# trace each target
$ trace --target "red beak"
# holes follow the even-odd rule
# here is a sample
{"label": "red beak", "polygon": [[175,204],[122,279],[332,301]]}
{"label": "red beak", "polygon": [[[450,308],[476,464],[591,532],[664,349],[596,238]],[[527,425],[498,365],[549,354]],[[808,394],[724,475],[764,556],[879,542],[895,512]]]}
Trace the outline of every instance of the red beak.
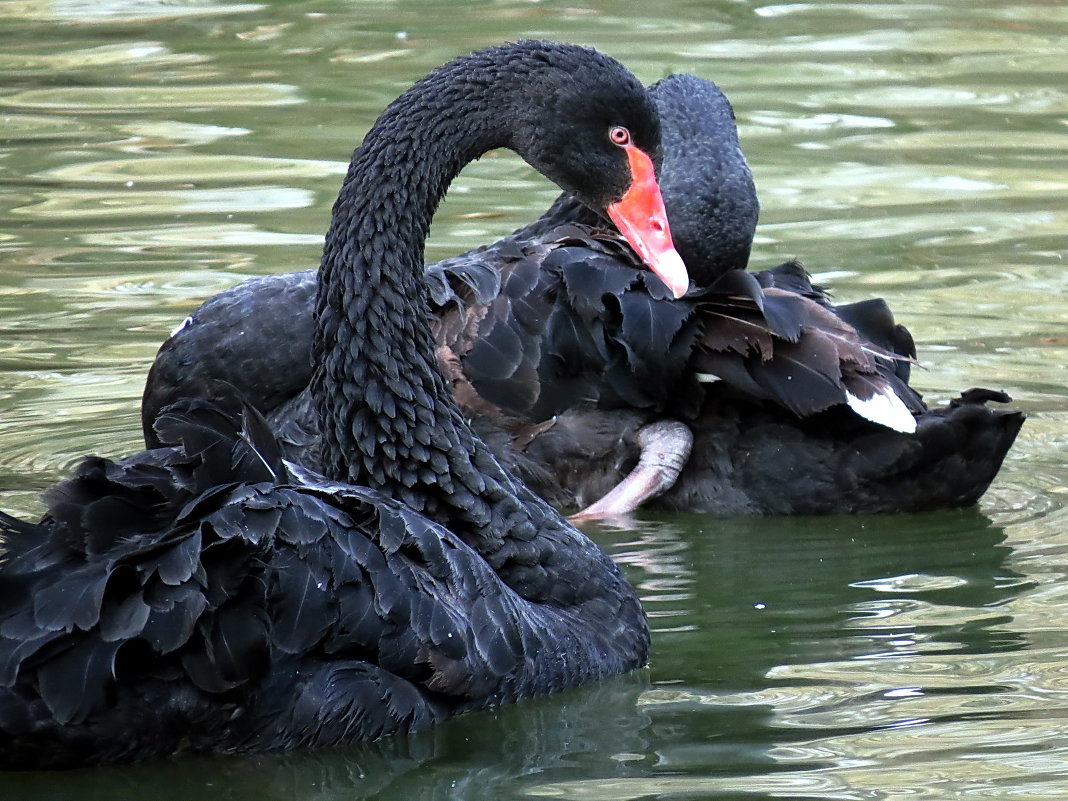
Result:
{"label": "red beak", "polygon": [[685,264],[673,245],[664,204],[651,159],[633,144],[622,145],[627,153],[633,181],[622,198],[606,208],[607,213],[626,240],[646,264],[670,289],[675,298],[682,297],[689,289],[689,279]]}

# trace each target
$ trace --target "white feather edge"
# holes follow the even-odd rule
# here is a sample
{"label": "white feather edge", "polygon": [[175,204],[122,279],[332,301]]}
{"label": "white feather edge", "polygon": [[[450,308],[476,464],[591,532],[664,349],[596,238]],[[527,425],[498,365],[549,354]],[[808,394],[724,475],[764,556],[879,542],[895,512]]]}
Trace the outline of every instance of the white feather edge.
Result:
{"label": "white feather edge", "polygon": [[[899,432],[910,434],[916,432],[917,420],[897,395],[891,392],[874,395],[871,399],[864,400],[846,391],[847,404],[859,416]],[[696,378],[699,383],[713,383],[721,380],[719,376],[708,373],[696,373]]]}
{"label": "white feather edge", "polygon": [[860,398],[846,391],[847,405],[861,417],[899,432],[910,434],[915,432],[917,427],[916,419],[905,405],[901,399],[891,392],[884,394],[877,394],[866,400]]}
{"label": "white feather edge", "polygon": [[169,336],[173,337],[186,328],[190,326],[193,322],[193,316],[188,316],[180,323],[170,332]]}

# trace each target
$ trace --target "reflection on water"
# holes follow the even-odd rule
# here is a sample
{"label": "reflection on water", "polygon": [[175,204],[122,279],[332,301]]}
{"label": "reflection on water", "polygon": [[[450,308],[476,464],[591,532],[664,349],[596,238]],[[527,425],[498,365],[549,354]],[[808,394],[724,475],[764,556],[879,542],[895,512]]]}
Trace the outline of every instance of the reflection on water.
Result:
{"label": "reflection on water", "polygon": [[[886,519],[835,519],[826,531],[797,520],[775,529],[754,521],[732,521],[720,531],[702,531],[694,521],[650,522],[634,531],[601,531],[597,536],[630,571],[653,615],[656,646],[651,670],[545,700],[462,717],[421,736],[336,751],[271,757],[185,760],[56,776],[29,775],[4,779],[21,798],[60,799],[77,787],[81,798],[103,799],[158,783],[179,799],[209,784],[228,798],[305,799],[360,798],[488,799],[526,797],[610,799],[739,791],[835,798],[851,792],[925,785],[932,759],[944,777],[977,778],[965,765],[948,770],[958,757],[983,749],[1040,748],[1052,735],[1050,709],[1063,685],[1055,654],[1032,648],[1014,630],[1005,606],[1034,585],[1005,564],[1011,553],[1002,531],[980,513],[925,515],[899,548],[886,542],[894,527]],[[984,761],[987,778],[1019,777],[1018,759],[1000,775]]]}
{"label": "reflection on water", "polygon": [[[116,455],[139,447],[138,398],[148,364],[167,332],[203,298],[249,275],[313,266],[334,194],[351,150],[379,110],[417,76],[459,52],[508,37],[541,36],[586,41],[619,56],[647,82],[675,70],[717,79],[731,97],[764,206],[753,260],[761,267],[798,255],[843,302],[882,294],[917,337],[923,366],[914,382],[936,402],[975,384],[1007,389],[1031,417],[981,509],[916,517],[708,521],[689,516],[642,519],[628,529],[595,531],[642,592],[654,632],[653,665],[637,675],[543,701],[467,716],[419,737],[329,752],[248,759],[197,759],[60,775],[0,776],[0,796],[26,799],[151,797],[244,799],[765,798],[824,799],[1065,798],[1068,659],[1068,314],[1064,258],[1068,248],[1068,6],[1056,3],[667,2],[648,12],[613,0],[577,5],[553,2],[230,3],[195,0],[19,1],[0,4],[0,379],[0,506],[30,514],[39,491],[89,451]],[[556,192],[510,154],[494,153],[464,171],[438,216],[427,255],[434,260],[501,236],[542,211]]]}
{"label": "reflection on water", "polygon": [[643,760],[649,745],[651,719],[639,702],[646,680],[640,673],[539,702],[461,717],[436,730],[408,738],[303,754],[255,757],[243,759],[195,758],[97,771],[77,771],[56,776],[33,774],[5,777],[5,782],[19,797],[53,801],[75,797],[89,801],[122,798],[152,787],[153,798],[184,799],[208,784],[213,798],[273,801],[382,798],[405,799],[497,799],[514,797],[537,775],[581,767],[586,775],[611,780],[628,774],[630,763]]}

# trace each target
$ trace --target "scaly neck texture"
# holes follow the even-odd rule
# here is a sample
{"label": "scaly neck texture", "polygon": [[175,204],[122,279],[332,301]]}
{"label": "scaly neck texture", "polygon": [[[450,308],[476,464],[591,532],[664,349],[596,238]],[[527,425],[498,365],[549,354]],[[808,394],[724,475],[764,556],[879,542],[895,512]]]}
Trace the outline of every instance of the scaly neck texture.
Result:
{"label": "scaly neck texture", "polygon": [[450,527],[475,546],[497,567],[515,549],[503,547],[508,540],[530,542],[548,520],[552,529],[565,526],[554,511],[503,470],[466,424],[437,368],[423,279],[423,246],[431,218],[448,185],[464,165],[493,147],[512,146],[514,118],[529,112],[534,81],[566,71],[539,49],[500,48],[476,54],[431,73],[390,105],[356,151],[334,209],[320,270],[312,389],[321,419],[324,470],[335,480],[377,488]]}

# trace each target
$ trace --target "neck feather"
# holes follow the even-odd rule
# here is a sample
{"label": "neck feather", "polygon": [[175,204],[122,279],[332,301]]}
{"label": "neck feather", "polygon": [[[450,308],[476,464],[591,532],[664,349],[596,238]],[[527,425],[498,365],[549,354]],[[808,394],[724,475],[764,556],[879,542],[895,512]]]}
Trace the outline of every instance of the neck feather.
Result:
{"label": "neck feather", "polygon": [[[312,391],[319,410],[326,471],[337,480],[374,487],[448,526],[481,554],[487,565],[521,597],[538,603],[540,612],[569,627],[565,637],[545,628],[544,647],[534,648],[533,665],[509,678],[512,694],[530,694],[519,683],[563,671],[559,686],[633,668],[644,661],[649,639],[640,603],[610,558],[502,468],[468,426],[437,368],[423,281],[423,244],[431,216],[453,177],[469,161],[491,147],[513,144],[503,122],[521,111],[529,82],[524,75],[499,75],[503,69],[515,70],[515,54],[523,55],[522,44],[484,52],[431,74],[388,108],[355,155],[334,210],[319,277]],[[545,75],[545,44],[528,47],[541,63],[527,64],[528,71]],[[511,103],[500,85],[518,87]]]}
{"label": "neck feather", "polygon": [[[380,488],[409,506],[447,523],[460,519],[486,529],[502,503],[516,503],[517,492],[529,504],[534,497],[506,473],[468,427],[437,367],[423,274],[423,248],[431,217],[449,184],[464,165],[492,147],[511,145],[507,99],[498,86],[523,82],[502,80],[500,65],[493,65],[494,76],[468,66],[459,74],[433,73],[391,104],[356,151],[335,207],[323,254],[319,282],[312,390],[320,414],[324,470],[335,480]],[[499,84],[491,97],[486,84]]]}

